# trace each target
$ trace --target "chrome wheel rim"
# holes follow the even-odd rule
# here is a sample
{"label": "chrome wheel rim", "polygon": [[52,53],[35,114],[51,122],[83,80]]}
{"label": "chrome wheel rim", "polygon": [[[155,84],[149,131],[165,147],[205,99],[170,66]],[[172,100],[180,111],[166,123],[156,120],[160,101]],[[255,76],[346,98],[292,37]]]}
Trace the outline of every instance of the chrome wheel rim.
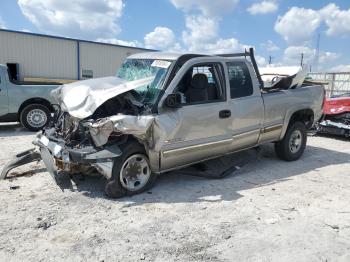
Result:
{"label": "chrome wheel rim", "polygon": [[139,190],[145,186],[149,180],[151,173],[148,160],[146,156],[142,154],[136,154],[131,156],[124,162],[120,171],[120,182],[124,188],[130,191],[135,191]]}
{"label": "chrome wheel rim", "polygon": [[302,139],[303,139],[301,131],[297,130],[294,130],[291,135],[290,139],[289,140],[289,146],[290,150],[292,153],[296,153],[300,150],[302,143]]}
{"label": "chrome wheel rim", "polygon": [[29,125],[33,127],[37,128],[41,127],[45,125],[47,121],[47,116],[45,112],[43,110],[39,109],[34,109],[30,111],[29,111],[26,118]]}

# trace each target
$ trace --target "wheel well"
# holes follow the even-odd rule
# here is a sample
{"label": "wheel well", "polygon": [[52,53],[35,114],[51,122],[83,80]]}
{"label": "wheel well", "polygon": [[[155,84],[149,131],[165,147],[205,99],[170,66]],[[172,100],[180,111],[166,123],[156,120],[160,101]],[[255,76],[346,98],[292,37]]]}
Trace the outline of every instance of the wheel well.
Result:
{"label": "wheel well", "polygon": [[128,135],[127,140],[126,139],[125,143],[134,143],[139,146],[146,152],[147,152],[146,149],[145,145],[138,140],[137,138],[132,135]]}
{"label": "wheel well", "polygon": [[291,124],[298,121],[303,122],[308,129],[312,127],[314,120],[314,115],[313,110],[309,109],[306,109],[297,111],[295,113],[294,112],[290,119],[289,124]]}
{"label": "wheel well", "polygon": [[32,98],[23,102],[20,107],[18,111],[18,117],[19,117],[23,109],[27,106],[33,104],[40,104],[46,106],[52,113],[54,110],[54,109],[49,101],[45,99],[41,98]]}

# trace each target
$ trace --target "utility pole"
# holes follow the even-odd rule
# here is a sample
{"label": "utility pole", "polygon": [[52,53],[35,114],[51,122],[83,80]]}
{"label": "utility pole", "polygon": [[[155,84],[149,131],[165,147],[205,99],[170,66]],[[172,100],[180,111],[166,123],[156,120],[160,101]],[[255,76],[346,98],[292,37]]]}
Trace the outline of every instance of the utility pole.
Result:
{"label": "utility pole", "polygon": [[301,53],[301,61],[300,64],[302,68],[303,65],[304,55],[305,54]]}
{"label": "utility pole", "polygon": [[318,70],[319,59],[320,47],[320,33],[318,33],[317,37],[316,48],[315,61],[315,65],[314,69],[316,73]]}
{"label": "utility pole", "polygon": [[270,54],[269,59],[269,65],[273,64],[272,63],[272,56]]}

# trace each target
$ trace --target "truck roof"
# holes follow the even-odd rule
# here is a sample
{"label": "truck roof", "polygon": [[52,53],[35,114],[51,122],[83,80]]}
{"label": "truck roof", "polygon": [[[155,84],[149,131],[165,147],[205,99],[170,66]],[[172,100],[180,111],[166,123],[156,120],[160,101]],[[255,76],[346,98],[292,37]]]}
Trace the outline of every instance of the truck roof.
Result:
{"label": "truck roof", "polygon": [[168,60],[172,60],[170,61],[176,60],[180,57],[186,55],[197,57],[200,56],[221,57],[221,55],[210,54],[198,53],[188,53],[190,52],[185,53],[181,53],[163,52],[144,52],[140,53],[137,53],[132,55],[127,58],[130,59],[151,59]]}
{"label": "truck roof", "polygon": [[152,59],[169,60],[175,60],[179,58],[179,57],[184,54],[179,53],[163,52],[144,52],[140,53],[137,53],[132,55],[127,58],[132,59]]}
{"label": "truck roof", "polygon": [[239,60],[249,58],[252,64],[260,85],[260,88],[264,88],[264,84],[260,74],[254,55],[254,49],[251,47],[248,52],[246,49],[243,53],[221,54],[216,54],[212,55],[208,54],[204,54],[182,53],[160,52],[149,52],[139,53],[132,55],[127,58],[132,59],[150,59],[169,60],[173,60],[171,61],[177,60],[177,64],[178,63],[182,65],[189,59],[196,57],[206,56],[215,57],[226,58],[230,59],[234,58]]}

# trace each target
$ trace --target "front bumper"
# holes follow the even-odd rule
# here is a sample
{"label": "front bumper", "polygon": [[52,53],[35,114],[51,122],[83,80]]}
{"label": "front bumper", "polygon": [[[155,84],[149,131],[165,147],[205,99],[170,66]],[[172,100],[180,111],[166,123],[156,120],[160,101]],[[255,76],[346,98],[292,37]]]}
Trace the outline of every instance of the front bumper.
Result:
{"label": "front bumper", "polygon": [[92,146],[88,146],[77,148],[73,148],[66,145],[62,142],[62,143],[55,141],[44,134],[37,134],[37,140],[33,143],[39,147],[41,157],[48,171],[57,183],[59,183],[60,173],[83,173],[92,168],[96,169],[96,170],[107,178],[111,178],[114,159],[120,156],[122,153],[120,149],[117,145],[112,145],[101,148],[96,148]]}

